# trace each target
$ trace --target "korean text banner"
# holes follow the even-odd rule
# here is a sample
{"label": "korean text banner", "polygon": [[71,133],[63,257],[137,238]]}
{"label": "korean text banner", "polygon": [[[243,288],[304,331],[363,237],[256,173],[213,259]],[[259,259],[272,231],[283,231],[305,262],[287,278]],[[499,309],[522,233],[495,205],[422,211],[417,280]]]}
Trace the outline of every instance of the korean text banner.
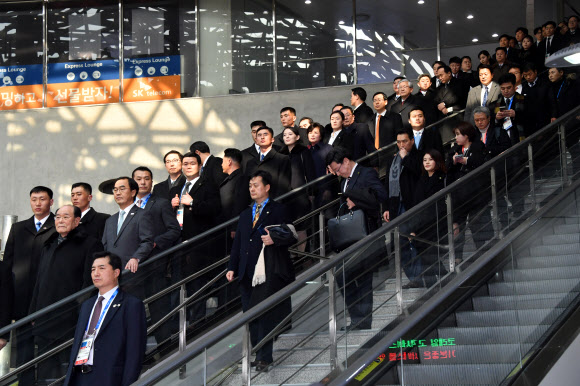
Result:
{"label": "korean text banner", "polygon": [[181,98],[181,68],[179,55],[168,56],[125,59],[124,65],[123,100],[127,102]]}
{"label": "korean text banner", "polygon": [[48,68],[47,101],[47,107],[84,105],[112,103],[119,102],[119,64],[118,60],[104,60],[100,61],[95,61],[60,63],[49,63]]}
{"label": "korean text banner", "polygon": [[34,65],[8,66],[0,66],[0,110],[10,110],[36,108],[42,108],[43,80],[43,68],[41,63]]}

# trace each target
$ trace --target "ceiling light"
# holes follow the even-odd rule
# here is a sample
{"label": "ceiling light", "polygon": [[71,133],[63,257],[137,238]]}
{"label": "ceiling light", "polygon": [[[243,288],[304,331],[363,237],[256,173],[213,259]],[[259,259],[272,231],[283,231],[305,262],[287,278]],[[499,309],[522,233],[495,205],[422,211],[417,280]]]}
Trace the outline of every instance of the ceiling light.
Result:
{"label": "ceiling light", "polygon": [[305,0],[305,4],[311,4],[311,0]]}
{"label": "ceiling light", "polygon": [[479,39],[476,38],[472,39],[472,42],[478,42],[478,40]]}
{"label": "ceiling light", "polygon": [[564,59],[571,64],[575,65],[580,64],[580,53],[574,53],[574,54],[566,56]]}
{"label": "ceiling light", "polygon": [[495,33],[491,35],[493,36],[491,37],[495,38],[499,36],[497,33]]}
{"label": "ceiling light", "polygon": [[447,19],[446,24],[452,24],[452,20],[448,20]]}
{"label": "ceiling light", "polygon": [[418,3],[419,4],[421,5],[424,4],[424,0],[419,0]]}
{"label": "ceiling light", "polygon": [[471,15],[467,15],[467,19],[473,19],[474,17],[474,16],[470,14]]}

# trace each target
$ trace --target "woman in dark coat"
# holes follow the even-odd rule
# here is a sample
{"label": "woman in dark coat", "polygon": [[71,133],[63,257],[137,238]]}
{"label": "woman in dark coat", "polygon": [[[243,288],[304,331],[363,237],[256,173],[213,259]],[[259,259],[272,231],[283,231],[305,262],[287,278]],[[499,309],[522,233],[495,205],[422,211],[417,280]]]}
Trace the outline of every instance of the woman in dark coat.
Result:
{"label": "woman in dark coat", "polygon": [[[462,185],[453,196],[453,231],[455,236],[456,258],[456,263],[461,262],[466,222],[469,217],[469,226],[477,249],[481,248],[493,233],[490,212],[488,205],[491,198],[489,187],[489,174],[484,173],[475,179]],[[461,122],[454,130],[456,137],[456,144],[448,154],[446,161],[446,167],[448,171],[448,184],[460,179],[486,162],[488,154],[484,144],[480,141],[480,132],[467,122]]]}
{"label": "woman in dark coat", "polygon": [[[299,132],[296,127],[289,127],[284,129],[283,134],[283,138],[285,145],[280,151],[280,153],[289,157],[291,165],[291,177],[290,186],[292,190],[299,188],[311,181],[315,179],[314,162],[312,156],[307,147],[301,143]],[[309,197],[313,195],[311,190],[296,194],[291,202],[286,201],[286,204],[293,208],[294,219],[300,218],[310,212],[311,204]],[[299,244],[297,249],[304,251],[306,246],[305,241],[307,237],[306,230],[308,223],[306,220],[296,225]]]}
{"label": "woman in dark coat", "polygon": [[[324,127],[319,123],[315,123],[308,128],[308,137],[310,144],[308,148],[312,156],[314,164],[314,171],[315,179],[319,178],[327,174],[326,159],[326,155],[334,148],[323,141]],[[332,200],[333,196],[332,192],[340,190],[336,179],[328,180],[323,183],[320,183],[313,187],[314,196],[313,205],[313,209],[319,208]]]}

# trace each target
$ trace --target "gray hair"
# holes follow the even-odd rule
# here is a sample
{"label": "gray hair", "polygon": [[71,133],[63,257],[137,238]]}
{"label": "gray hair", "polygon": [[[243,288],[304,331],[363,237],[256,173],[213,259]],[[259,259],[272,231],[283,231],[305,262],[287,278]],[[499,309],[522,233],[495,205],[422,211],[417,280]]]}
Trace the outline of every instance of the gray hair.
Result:
{"label": "gray hair", "polygon": [[489,119],[490,115],[490,111],[488,107],[484,106],[478,106],[474,108],[473,112],[473,116],[476,114],[481,113],[485,114]]}
{"label": "gray hair", "polygon": [[412,89],[413,89],[413,84],[407,79],[403,79],[398,83],[400,84],[404,82],[406,82],[407,83],[409,88]]}

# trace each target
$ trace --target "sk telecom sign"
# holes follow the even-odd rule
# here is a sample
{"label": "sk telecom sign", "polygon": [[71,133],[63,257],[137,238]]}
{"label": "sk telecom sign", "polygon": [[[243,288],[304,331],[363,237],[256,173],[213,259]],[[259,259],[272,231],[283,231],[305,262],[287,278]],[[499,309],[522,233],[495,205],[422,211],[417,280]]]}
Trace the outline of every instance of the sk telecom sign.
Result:
{"label": "sk telecom sign", "polygon": [[180,55],[125,59],[124,64],[123,85],[124,89],[123,96],[123,101],[127,102],[170,99],[180,98],[181,94],[180,63]]}

